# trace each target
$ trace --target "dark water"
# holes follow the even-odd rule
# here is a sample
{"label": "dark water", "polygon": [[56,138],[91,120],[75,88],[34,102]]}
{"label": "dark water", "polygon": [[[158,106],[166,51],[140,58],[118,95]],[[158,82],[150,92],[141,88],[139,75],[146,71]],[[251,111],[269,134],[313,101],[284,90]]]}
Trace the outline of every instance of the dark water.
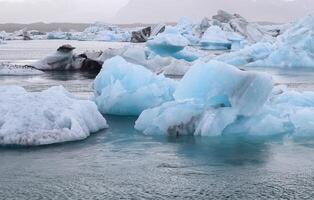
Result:
{"label": "dark water", "polygon": [[314,199],[314,143],[307,141],[293,141],[283,137],[272,138],[225,137],[211,138],[184,137],[180,138],[170,137],[149,137],[136,132],[133,128],[134,118],[120,118],[107,116],[111,129],[96,134],[84,141],[43,147],[27,148],[0,148],[0,199]]}

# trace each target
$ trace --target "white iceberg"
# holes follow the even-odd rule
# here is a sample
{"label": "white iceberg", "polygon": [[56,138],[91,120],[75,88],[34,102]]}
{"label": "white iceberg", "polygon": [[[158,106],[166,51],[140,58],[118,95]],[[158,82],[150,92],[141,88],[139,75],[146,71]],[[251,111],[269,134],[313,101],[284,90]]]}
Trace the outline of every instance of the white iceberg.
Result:
{"label": "white iceberg", "polygon": [[250,117],[255,115],[263,106],[271,93],[273,86],[271,77],[263,74],[251,72],[244,72],[239,70],[235,67],[216,61],[212,61],[208,63],[200,62],[194,65],[183,78],[178,85],[174,94],[175,100],[164,104],[162,106],[146,110],[142,113],[136,123],[135,128],[148,134],[172,133],[181,134],[190,134],[208,136],[220,135],[226,127],[236,121],[238,117]]}
{"label": "white iceberg", "polygon": [[80,140],[87,138],[90,134],[108,127],[107,122],[99,112],[94,102],[87,100],[80,100],[69,93],[62,87],[54,87],[42,92],[30,93],[25,91],[23,88],[15,86],[2,86],[0,90],[0,145],[23,145],[27,146],[38,145],[45,145],[49,144]]}
{"label": "white iceberg", "polygon": [[171,79],[167,79],[162,75],[157,76],[147,69],[142,66],[129,63],[121,57],[117,56],[105,62],[101,71],[94,81],[95,97],[95,101],[102,114],[123,115],[139,115],[143,110],[161,105],[162,103],[173,100],[173,93],[175,89],[175,83]]}
{"label": "white iceberg", "polygon": [[116,26],[102,23],[98,22],[98,23],[93,24],[82,32],[74,37],[72,36],[71,40],[72,39],[83,41],[102,41],[121,42],[126,42],[131,40],[131,35],[129,31],[125,30],[122,29]]}

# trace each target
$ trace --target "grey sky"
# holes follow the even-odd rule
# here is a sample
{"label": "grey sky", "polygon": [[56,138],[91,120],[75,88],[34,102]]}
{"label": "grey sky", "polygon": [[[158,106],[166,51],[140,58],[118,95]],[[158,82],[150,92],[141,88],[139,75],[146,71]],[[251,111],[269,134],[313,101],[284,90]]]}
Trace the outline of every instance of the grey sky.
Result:
{"label": "grey sky", "polygon": [[283,22],[292,20],[306,15],[314,11],[314,0],[0,0],[0,23],[13,22],[22,23],[37,22],[41,21],[48,22],[91,22],[100,21],[118,23],[123,23],[144,22],[146,23],[164,21],[177,21],[180,16],[189,16],[193,18],[198,19],[204,16],[211,16],[219,9],[224,9],[231,12],[237,12],[252,21],[270,21]]}

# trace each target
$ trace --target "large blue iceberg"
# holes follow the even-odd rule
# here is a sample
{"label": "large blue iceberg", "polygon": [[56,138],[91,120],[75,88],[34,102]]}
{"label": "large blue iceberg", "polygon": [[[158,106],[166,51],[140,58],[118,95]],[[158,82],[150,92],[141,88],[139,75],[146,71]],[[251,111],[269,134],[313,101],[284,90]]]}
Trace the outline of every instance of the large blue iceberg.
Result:
{"label": "large blue iceberg", "polygon": [[173,93],[175,89],[175,82],[166,78],[162,75],[157,76],[143,66],[130,63],[125,60],[121,57],[117,56],[106,61],[103,66],[101,71],[94,81],[95,97],[95,101],[102,114],[123,115],[139,115],[143,110],[161,105],[162,103],[173,100]]}
{"label": "large blue iceberg", "polygon": [[233,123],[240,117],[249,117],[253,116],[260,111],[267,100],[273,88],[272,78],[264,74],[240,71],[236,67],[215,61],[207,63],[200,62],[191,67],[191,68],[178,85],[174,94],[175,100],[164,104],[162,106],[146,110],[142,113],[136,123],[135,128],[147,134],[162,134],[166,133],[185,134],[190,134],[207,136],[220,135],[226,127]]}

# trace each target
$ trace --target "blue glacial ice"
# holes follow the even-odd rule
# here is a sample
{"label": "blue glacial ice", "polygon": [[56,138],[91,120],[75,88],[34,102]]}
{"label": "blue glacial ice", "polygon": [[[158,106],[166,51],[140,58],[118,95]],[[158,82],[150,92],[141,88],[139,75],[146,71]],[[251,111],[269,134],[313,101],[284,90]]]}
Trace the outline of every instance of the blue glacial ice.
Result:
{"label": "blue glacial ice", "polygon": [[171,55],[181,51],[182,50],[191,43],[183,36],[181,34],[178,30],[172,27],[167,27],[165,31],[165,32],[162,33],[156,36],[147,42],[147,47],[157,54],[163,56],[171,56]]}
{"label": "blue glacial ice", "polygon": [[27,146],[52,144],[85,139],[91,134],[108,127],[107,123],[98,110],[94,102],[87,100],[82,100],[70,94],[62,87],[54,87],[42,92],[29,93],[22,88],[17,86],[2,86],[0,90],[0,145],[23,145]]}
{"label": "blue glacial ice", "polygon": [[289,27],[282,35],[278,36],[274,44],[259,43],[240,51],[220,56],[214,59],[231,64],[238,65],[236,66],[245,65],[251,67],[272,67],[283,68],[310,67],[314,67],[314,60],[313,56],[314,50],[313,45],[314,47],[314,34],[313,30],[314,26],[314,14],[296,22]]}
{"label": "blue glacial ice", "polygon": [[118,56],[106,61],[103,66],[101,71],[94,81],[95,97],[95,101],[102,114],[123,115],[139,115],[143,110],[161,105],[162,103],[173,100],[173,94],[176,85],[174,81],[166,78],[162,75],[156,75],[144,67],[143,66],[130,63],[121,57]]}
{"label": "blue glacial ice", "polygon": [[216,60],[229,64],[236,66],[245,66],[249,64],[250,63],[263,59],[267,58],[270,55],[274,48],[272,44],[267,42],[263,43],[264,42],[260,42],[246,47],[245,48],[238,51],[223,54],[218,56],[212,59]]}
{"label": "blue glacial ice", "polygon": [[200,41],[200,44],[203,49],[210,50],[228,50],[232,49],[234,50],[243,48],[241,42],[245,39],[242,36],[234,32],[228,32],[223,30],[218,26],[210,26],[207,30],[202,37]]}
{"label": "blue glacial ice", "polygon": [[[174,94],[175,100],[171,102],[166,103],[161,106],[146,110],[142,113],[136,123],[135,128],[147,134],[160,134],[165,133],[186,134],[190,134],[206,136],[213,136],[222,134],[225,128],[236,121],[240,117],[249,117],[253,116],[261,109],[271,93],[273,87],[272,78],[264,74],[240,71],[235,67],[216,61],[212,61],[208,63],[199,62],[192,67],[179,83]],[[183,110],[181,115],[180,110]]]}
{"label": "blue glacial ice", "polygon": [[188,73],[183,77],[176,90],[174,96],[176,100],[193,99],[200,101],[209,106],[218,106],[222,105],[227,106],[231,105],[231,107],[238,109],[239,114],[247,116],[254,114],[266,100],[273,86],[271,77],[265,74],[252,72],[245,72],[240,70],[233,66],[216,61],[212,61],[208,63],[200,62],[194,65]]}

